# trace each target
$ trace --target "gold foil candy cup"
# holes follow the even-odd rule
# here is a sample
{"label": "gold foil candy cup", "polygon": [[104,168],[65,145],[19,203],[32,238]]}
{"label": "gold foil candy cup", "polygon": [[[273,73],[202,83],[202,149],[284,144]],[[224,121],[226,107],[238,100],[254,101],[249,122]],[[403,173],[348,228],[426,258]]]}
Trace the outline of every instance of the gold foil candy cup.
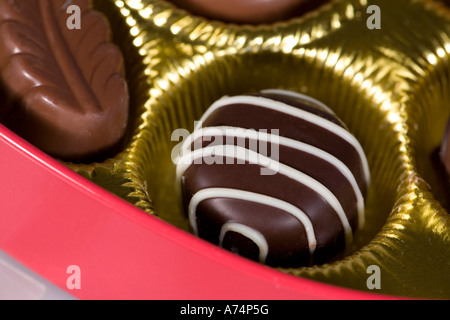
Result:
{"label": "gold foil candy cup", "polygon": [[[170,153],[180,141],[171,135],[179,128],[192,132],[194,123],[213,102],[223,96],[270,88],[280,88],[301,92],[322,101],[334,110],[360,142],[367,155],[371,172],[371,186],[366,199],[366,222],[363,228],[355,233],[353,244],[341,259],[320,266],[276,270],[297,276],[372,293],[420,298],[450,298],[450,219],[447,212],[448,190],[443,187],[433,156],[441,141],[446,121],[450,114],[449,93],[450,16],[444,7],[429,1],[410,0],[378,1],[355,0],[335,1],[298,18],[270,25],[242,26],[212,21],[192,15],[164,1],[148,0],[128,0],[111,2],[95,1],[95,6],[110,18],[116,43],[121,47],[125,57],[134,115],[128,144],[119,155],[101,164],[77,165],[75,170],[101,184],[147,212],[189,233],[189,225],[181,205],[180,189],[175,184],[175,167]],[[368,29],[369,5],[377,5],[381,11],[381,29]],[[371,287],[371,270],[379,270],[377,286]]]}

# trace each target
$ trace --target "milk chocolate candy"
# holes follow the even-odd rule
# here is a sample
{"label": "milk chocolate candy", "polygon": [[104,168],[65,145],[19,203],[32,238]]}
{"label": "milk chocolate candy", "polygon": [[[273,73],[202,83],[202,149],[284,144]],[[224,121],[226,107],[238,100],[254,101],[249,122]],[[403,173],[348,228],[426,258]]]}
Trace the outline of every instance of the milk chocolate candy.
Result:
{"label": "milk chocolate candy", "polygon": [[226,22],[245,23],[267,23],[284,20],[292,17],[300,13],[306,12],[310,9],[325,2],[322,0],[317,1],[305,0],[213,0],[170,0],[180,7],[186,9],[191,12],[208,18],[221,20]]}
{"label": "milk chocolate candy", "polygon": [[177,162],[177,176],[182,187],[185,206],[193,232],[200,237],[238,254],[271,266],[293,267],[324,263],[338,256],[352,240],[353,233],[364,224],[365,208],[364,199],[370,180],[368,164],[362,146],[329,108],[316,100],[290,91],[267,90],[254,94],[221,98],[209,108],[198,123],[196,129],[183,143]]}
{"label": "milk chocolate candy", "polygon": [[118,48],[112,44],[108,22],[100,13],[93,11],[89,0],[0,0],[0,84],[7,97],[8,103],[3,102],[2,122],[24,138],[51,155],[64,160],[76,161],[100,156],[116,148],[124,135],[128,120],[129,100],[122,55]]}

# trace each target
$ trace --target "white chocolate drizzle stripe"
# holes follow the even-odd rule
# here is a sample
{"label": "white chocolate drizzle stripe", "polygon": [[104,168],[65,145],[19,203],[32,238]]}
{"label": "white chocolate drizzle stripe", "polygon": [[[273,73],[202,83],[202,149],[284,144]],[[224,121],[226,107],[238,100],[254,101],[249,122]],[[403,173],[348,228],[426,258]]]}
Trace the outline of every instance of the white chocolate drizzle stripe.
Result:
{"label": "white chocolate drizzle stripe", "polygon": [[260,91],[263,93],[280,95],[293,98],[296,99],[305,101],[311,103],[316,106],[323,109],[322,111],[326,111],[332,115],[335,115],[335,112],[330,108],[326,105],[320,101],[311,97],[297,92],[279,89],[268,89]]}
{"label": "white chocolate drizzle stripe", "polygon": [[334,210],[338,215],[344,229],[347,243],[351,243],[352,231],[348,219],[339,201],[333,193],[326,187],[318,181],[307,175],[291,167],[257,153],[251,150],[240,147],[227,145],[223,145],[221,146],[217,146],[207,147],[199,150],[195,150],[182,157],[179,165],[177,168],[177,176],[182,176],[183,174],[191,164],[193,162],[197,159],[214,154],[215,156],[222,157],[233,155],[233,158],[262,166],[279,173],[304,185],[314,191],[324,199]]}
{"label": "white chocolate drizzle stripe", "polygon": [[[280,136],[275,136],[269,133],[258,134],[254,137],[250,137],[249,133],[243,128],[222,126],[220,127],[209,127],[200,129],[186,139],[182,146],[181,155],[185,155],[191,152],[190,149],[194,139],[211,136],[216,137],[227,137],[231,136],[239,138],[254,138],[261,142],[274,143],[284,146],[310,154],[322,159],[336,168],[348,181],[351,185],[355,194],[357,201],[358,223],[358,227],[362,228],[365,222],[364,203],[364,198],[356,180],[353,174],[345,164],[333,155],[323,150],[308,144],[292,139]],[[184,171],[177,173],[177,182],[178,184]],[[181,161],[179,158],[177,161]]]}
{"label": "white chocolate drizzle stripe", "polygon": [[[311,255],[314,253],[317,243],[313,226],[308,216],[300,209],[289,203],[279,199],[265,195],[237,189],[225,188],[207,188],[199,191],[193,196],[189,204],[189,219],[194,232],[198,237],[198,229],[196,219],[196,211],[199,204],[208,199],[225,198],[249,201],[277,208],[286,212],[297,218],[303,225],[305,229],[308,241],[309,249]],[[254,234],[242,233],[242,234],[250,239],[255,239]],[[265,246],[263,242],[255,243],[260,248]]]}
{"label": "white chocolate drizzle stripe", "polygon": [[365,154],[361,146],[355,137],[348,131],[344,128],[326,119],[304,110],[289,105],[285,103],[262,97],[256,96],[247,96],[243,95],[241,96],[223,97],[211,105],[201,118],[194,130],[198,130],[208,117],[219,108],[225,107],[234,104],[246,104],[261,108],[265,108],[290,115],[314,124],[323,128],[328,131],[333,133],[340,137],[352,145],[358,153],[361,161],[367,185],[370,185],[370,172]]}
{"label": "white chocolate drizzle stripe", "polygon": [[222,226],[219,239],[219,246],[223,248],[223,243],[226,233],[230,231],[238,233],[249,239],[258,246],[259,252],[259,263],[265,264],[269,250],[268,244],[264,236],[258,231],[252,228],[242,224],[231,222],[227,222]]}

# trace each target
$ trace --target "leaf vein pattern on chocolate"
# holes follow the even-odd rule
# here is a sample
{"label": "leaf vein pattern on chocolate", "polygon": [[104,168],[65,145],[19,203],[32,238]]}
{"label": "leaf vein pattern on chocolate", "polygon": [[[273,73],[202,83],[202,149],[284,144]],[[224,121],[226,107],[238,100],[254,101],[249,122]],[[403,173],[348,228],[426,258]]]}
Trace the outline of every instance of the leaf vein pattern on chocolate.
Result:
{"label": "leaf vein pattern on chocolate", "polygon": [[[78,101],[77,105],[81,110],[86,109],[100,110],[101,108],[98,101],[95,96],[89,88],[77,62],[77,59],[70,53],[70,49],[65,39],[63,32],[66,28],[58,24],[57,14],[55,14],[54,1],[50,0],[42,0],[39,1],[44,31],[48,39],[48,44],[61,70],[61,75],[63,76],[68,87],[72,90],[74,101]],[[68,79],[75,80],[79,81],[68,81]],[[61,14],[62,12],[57,13]]]}

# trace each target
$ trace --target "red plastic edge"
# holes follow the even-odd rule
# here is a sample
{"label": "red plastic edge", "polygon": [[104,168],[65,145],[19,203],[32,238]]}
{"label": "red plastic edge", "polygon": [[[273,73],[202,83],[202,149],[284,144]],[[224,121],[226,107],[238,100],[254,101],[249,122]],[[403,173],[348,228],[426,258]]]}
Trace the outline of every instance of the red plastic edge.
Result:
{"label": "red plastic edge", "polygon": [[[0,125],[0,198],[0,248],[43,277],[79,299],[177,299],[210,300],[246,299],[259,300],[344,299],[397,299],[389,297],[342,288],[288,275],[231,254],[151,216],[80,176]],[[78,267],[77,282],[80,288],[71,288],[69,281],[74,277],[72,266]]]}

